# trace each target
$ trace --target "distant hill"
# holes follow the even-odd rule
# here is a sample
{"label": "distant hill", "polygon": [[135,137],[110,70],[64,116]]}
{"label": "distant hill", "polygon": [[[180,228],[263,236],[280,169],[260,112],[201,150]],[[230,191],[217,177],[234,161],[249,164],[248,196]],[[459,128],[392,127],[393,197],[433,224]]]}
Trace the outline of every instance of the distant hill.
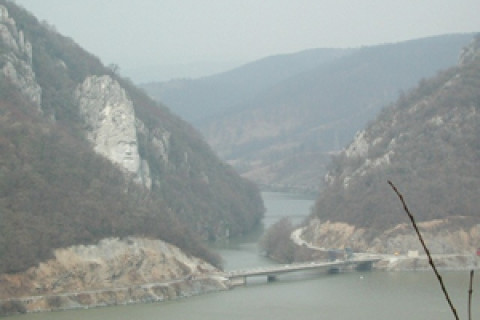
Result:
{"label": "distant hill", "polygon": [[0,52],[0,273],[21,271],[52,256],[52,249],[81,244],[91,244],[103,238],[134,236],[163,239],[190,253],[219,265],[218,257],[205,249],[200,240],[239,235],[246,232],[258,224],[263,214],[264,208],[258,189],[251,183],[239,177],[232,168],[219,160],[191,126],[173,114],[164,106],[154,101],[130,82],[118,76],[113,68],[104,67],[96,57],[82,49],[71,39],[64,37],[46,23],[39,23],[35,17],[10,1],[0,0],[1,17]]}
{"label": "distant hill", "polygon": [[[335,49],[309,51],[279,58],[272,57],[249,65],[260,74],[249,73],[244,79],[239,77],[233,82],[229,76],[237,74],[241,68],[215,77],[189,81],[188,90],[180,85],[175,90],[165,86],[159,91],[148,90],[152,95],[168,97],[167,104],[174,110],[188,110],[194,114],[198,110],[205,110],[205,120],[193,122],[219,155],[237,168],[242,175],[269,188],[291,189],[318,192],[331,152],[336,152],[353,138],[354,134],[373,118],[381,108],[397,98],[402,90],[407,90],[417,84],[420,79],[434,75],[438,71],[456,63],[460,49],[470,41],[472,34],[441,36],[343,51]],[[256,90],[250,89],[251,94],[245,94],[245,88],[256,88],[257,77],[267,78],[267,73],[284,74],[273,81],[263,82]],[[286,72],[293,66],[310,56],[323,53],[323,58],[296,68],[296,72]],[[216,112],[204,106],[203,100],[216,107]],[[275,68],[260,68],[267,62]],[[224,93],[226,98],[214,100]],[[242,100],[234,93],[241,93]],[[212,81],[221,79],[221,83]]]}
{"label": "distant hill", "polygon": [[391,180],[401,191],[425,234],[428,244],[438,253],[471,252],[480,245],[478,238],[480,218],[480,169],[480,90],[480,36],[463,51],[458,65],[421,82],[416,88],[401,96],[395,104],[383,110],[377,119],[357,134],[352,143],[344,150],[333,158],[327,178],[328,185],[317,201],[312,218],[320,220],[310,225],[309,238],[326,246],[358,246],[359,250],[392,251],[405,251],[419,246],[406,222],[407,218],[398,199],[388,185],[386,180]]}
{"label": "distant hill", "polygon": [[234,109],[240,104],[248,101],[261,92],[289,78],[350,53],[355,50],[347,49],[311,49],[299,53],[279,55],[264,58],[223,73],[197,79],[178,79],[165,82],[152,82],[141,85],[153,98],[164,103],[182,118],[196,126],[228,112],[233,108]]}

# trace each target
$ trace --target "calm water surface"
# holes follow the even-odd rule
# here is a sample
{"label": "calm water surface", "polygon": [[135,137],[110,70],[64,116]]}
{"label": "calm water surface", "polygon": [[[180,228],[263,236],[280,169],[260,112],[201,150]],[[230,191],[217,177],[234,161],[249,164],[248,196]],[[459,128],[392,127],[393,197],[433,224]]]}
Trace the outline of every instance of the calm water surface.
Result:
{"label": "calm water surface", "polygon": [[[353,272],[330,275],[322,271],[281,276],[278,282],[267,284],[264,278],[250,280],[247,287],[180,300],[168,302],[59,312],[30,314],[11,317],[11,319],[31,320],[41,320],[100,319],[104,320],[131,319],[139,320],[162,319],[234,320],[247,319],[277,320],[288,319],[388,319],[392,320],[409,319],[453,319],[436,279],[431,272],[367,272],[363,273]],[[258,254],[257,241],[263,231],[259,230],[248,237],[222,245],[217,244],[212,248],[217,251],[225,258],[225,269],[230,270],[275,263]],[[284,216],[291,216],[295,222],[300,222],[309,212],[314,200],[285,193],[263,193],[267,211],[264,224],[268,226]],[[446,272],[443,276],[454,303],[457,307],[461,319],[467,319],[466,313],[468,296],[468,272]],[[474,281],[473,306],[472,319],[480,319],[480,272]]]}

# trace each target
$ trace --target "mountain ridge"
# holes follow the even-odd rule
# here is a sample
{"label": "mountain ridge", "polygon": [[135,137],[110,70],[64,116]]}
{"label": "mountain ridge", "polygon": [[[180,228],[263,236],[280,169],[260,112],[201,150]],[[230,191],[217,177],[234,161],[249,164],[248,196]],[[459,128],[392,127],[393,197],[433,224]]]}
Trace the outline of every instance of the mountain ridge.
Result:
{"label": "mountain ridge", "polygon": [[[242,175],[267,188],[294,190],[318,193],[330,153],[351,140],[357,130],[361,129],[383,107],[395,99],[400,92],[416,85],[420,79],[456,63],[460,50],[471,39],[472,35],[460,35],[448,35],[412,40],[404,42],[352,49],[342,54],[312,65],[307,69],[282,79],[259,91],[255,95],[243,97],[205,121],[194,123],[200,130],[217,153],[235,167]],[[179,90],[175,93],[189,96],[190,92]],[[175,110],[175,101],[170,100],[170,106]],[[202,81],[198,80],[198,90],[201,91]],[[225,105],[219,100],[218,106]],[[191,101],[193,110],[196,105]],[[250,82],[256,82],[253,77]]]}
{"label": "mountain ridge", "polygon": [[238,176],[233,169],[218,159],[205,142],[191,126],[171,113],[165,106],[155,102],[128,80],[122,78],[112,69],[103,66],[98,58],[82,49],[73,40],[63,36],[46,23],[39,23],[36,18],[10,1],[1,0],[0,5],[1,12],[0,29],[0,146],[2,150],[0,165],[0,273],[22,271],[52,256],[53,249],[79,244],[94,243],[106,237],[140,236],[158,238],[169,242],[216,265],[220,265],[219,257],[206,249],[200,240],[222,238],[242,234],[254,227],[262,217],[264,209],[258,189],[254,185]]}
{"label": "mountain ridge", "polygon": [[[437,52],[439,48],[449,45],[449,37],[420,40],[363,49],[311,71],[286,80],[265,94],[266,98],[258,98],[254,104],[247,107],[253,111],[247,111],[237,114],[237,122],[224,122],[213,120],[212,124],[201,128],[208,140],[221,156],[242,168],[241,174],[265,185],[275,185],[317,192],[331,151],[350,140],[354,133],[375,116],[376,112],[395,98],[402,88],[407,88],[417,83],[421,76],[432,72],[441,66],[449,66],[449,59],[456,61],[461,41],[440,59],[441,54]],[[262,137],[264,129],[260,130],[258,137],[255,136],[255,126],[274,130]],[[220,126],[237,128],[237,132],[231,133]],[[430,54],[439,59],[430,66],[427,61],[433,59]],[[247,151],[246,155],[236,154],[236,148]],[[238,133],[240,125],[246,128]],[[261,119],[267,119],[263,124]],[[411,59],[416,59],[413,64]]]}
{"label": "mountain ridge", "polygon": [[[201,123],[210,117],[227,112],[241,101],[247,100],[263,90],[283,80],[316,66],[350,53],[354,49],[310,49],[294,54],[275,55],[257,60],[227,71],[197,79],[176,79],[165,82],[152,82],[140,85],[153,97],[171,107],[174,111],[184,119],[195,125]],[[200,86],[196,87],[199,82]]]}
{"label": "mountain ridge", "polygon": [[478,237],[480,223],[478,195],[480,148],[478,141],[480,97],[478,91],[480,83],[479,35],[464,49],[457,65],[429,79],[421,81],[418,86],[402,96],[391,106],[383,110],[376,120],[358,133],[351,144],[333,158],[326,180],[328,185],[317,201],[305,234],[310,240],[327,247],[331,245],[337,247],[354,246],[357,250],[388,253],[401,252],[405,253],[409,250],[421,250],[406,222],[401,206],[386,181],[391,180],[402,193],[434,253],[471,253],[479,246]]}

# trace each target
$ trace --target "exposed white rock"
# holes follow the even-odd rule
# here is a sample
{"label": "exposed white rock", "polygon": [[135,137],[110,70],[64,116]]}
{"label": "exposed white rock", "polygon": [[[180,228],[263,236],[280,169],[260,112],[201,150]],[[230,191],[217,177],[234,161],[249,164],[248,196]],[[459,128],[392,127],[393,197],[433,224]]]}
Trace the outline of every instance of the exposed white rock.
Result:
{"label": "exposed white rock", "polygon": [[10,31],[10,29],[4,24],[0,24],[0,38],[4,45],[10,49],[14,50],[17,54],[19,52],[19,48],[16,40]]}
{"label": "exposed white rock", "polygon": [[29,99],[33,104],[37,106],[40,112],[41,102],[41,97],[42,91],[40,86],[36,81],[35,74],[32,69],[30,65],[21,60],[17,60],[14,58],[10,57],[3,67],[3,73],[6,79],[19,88],[23,95]]}
{"label": "exposed white rock", "polygon": [[363,248],[365,245],[363,238],[365,229],[355,227],[355,226],[340,222],[334,222],[328,221],[322,222],[318,219],[312,219],[307,226],[303,228],[303,232],[300,236],[314,247],[323,248],[343,248],[348,247],[357,248],[360,244]]}
{"label": "exposed white rock", "polygon": [[210,276],[220,270],[200,259],[186,254],[177,247],[160,240],[131,237],[125,239],[111,238],[102,240],[95,245],[81,245],[54,250],[54,258],[44,262],[21,273],[0,275],[0,307],[14,297],[28,312],[101,306],[154,301],[161,301],[213,291],[223,290],[227,288],[226,279]]}
{"label": "exposed white rock", "polygon": [[473,39],[469,46],[465,47],[462,52],[460,56],[459,63],[460,66],[467,64],[475,59],[480,56],[480,41],[475,41],[477,40]]}
{"label": "exposed white rock", "polygon": [[145,186],[149,189],[151,189],[152,185],[152,181],[150,172],[150,168],[147,161],[145,160],[141,160],[139,175],[139,177],[141,180],[141,184]]}
{"label": "exposed white rock", "polygon": [[88,137],[94,144],[94,150],[101,154],[130,172],[134,173],[138,172],[140,164],[140,159],[137,147],[137,139],[135,125],[135,116],[132,102],[127,97],[125,92],[118,83],[108,76],[96,77],[98,76],[91,76],[86,79],[81,86],[78,87],[75,94],[79,102],[80,110],[88,126]]}
{"label": "exposed white rock", "polygon": [[32,65],[32,46],[25,38],[22,30],[17,31],[15,21],[8,16],[8,11],[4,6],[0,6],[0,41],[8,50],[4,53],[0,55],[0,63],[3,63],[2,72],[5,79],[20,89],[23,95],[30,100],[33,104],[37,106],[39,111],[41,111],[41,96],[42,92],[40,87],[36,80]]}
{"label": "exposed white rock", "polygon": [[91,76],[85,79],[83,83],[79,85],[75,92],[75,96],[79,105],[80,112],[84,119],[87,126],[87,137],[92,143],[95,151],[102,155],[128,172],[134,174],[138,182],[144,183],[147,187],[151,187],[150,171],[146,162],[141,161],[138,150],[138,143],[136,127],[136,120],[132,101],[128,97],[125,91],[120,84],[109,76],[105,75],[103,76]]}
{"label": "exposed white rock", "polygon": [[[423,252],[423,248],[419,242],[416,234],[411,226],[405,223],[397,225],[390,229],[381,231],[377,230],[372,238],[372,233],[365,229],[356,227],[347,223],[326,221],[322,222],[317,219],[312,219],[307,226],[303,228],[302,237],[305,241],[316,247],[331,248],[341,248],[350,247],[359,252],[369,252],[385,254],[393,254],[397,252],[405,254],[409,251],[416,251]],[[480,235],[480,224],[475,224],[468,228],[465,228],[456,224],[457,222],[461,222],[464,217],[450,217],[450,218],[427,221],[419,223],[418,226],[431,252],[437,254],[473,254],[478,246],[478,238]]]}
{"label": "exposed white rock", "polygon": [[[373,159],[365,158],[361,165],[354,171],[349,174],[347,172],[340,177],[343,178],[343,184],[345,190],[349,187],[350,181],[356,177],[361,177],[367,175],[368,171],[376,169],[381,167],[390,165],[391,161],[391,157],[395,154],[393,150],[389,149],[386,153],[380,156]],[[327,175],[327,181],[333,181],[337,178],[333,175]],[[391,144],[394,144],[396,141],[392,140]]]}
{"label": "exposed white rock", "polygon": [[11,18],[9,16],[8,10],[5,6],[1,5],[0,6],[0,23],[9,24],[15,24],[15,21]]}
{"label": "exposed white rock", "polygon": [[368,159],[366,161],[364,166],[369,169],[373,169],[381,166],[388,165],[391,163],[391,157],[393,156],[394,152],[393,150],[390,150],[382,156],[376,158],[372,160]]}
{"label": "exposed white rock", "polygon": [[444,123],[443,118],[439,115],[436,116],[427,121],[427,123],[432,125],[439,126],[443,125]]}
{"label": "exposed white rock", "polygon": [[407,114],[415,114],[420,108],[426,104],[426,100],[425,102],[424,100],[420,102],[415,104],[409,108],[407,112],[409,113]]}
{"label": "exposed white rock", "polygon": [[377,137],[376,139],[372,141],[372,145],[374,146],[378,144],[383,141],[383,137]]}
{"label": "exposed white rock", "polygon": [[349,157],[362,157],[366,156],[368,152],[369,144],[366,138],[366,134],[365,130],[363,130],[356,133],[354,140],[345,151],[346,156]]}

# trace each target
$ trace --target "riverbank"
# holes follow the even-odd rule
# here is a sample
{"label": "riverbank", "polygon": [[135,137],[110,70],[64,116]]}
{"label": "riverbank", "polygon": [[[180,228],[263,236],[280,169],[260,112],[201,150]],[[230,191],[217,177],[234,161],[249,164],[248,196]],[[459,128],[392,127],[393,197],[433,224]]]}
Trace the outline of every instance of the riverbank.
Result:
{"label": "riverbank", "polygon": [[[392,271],[429,270],[430,266],[418,237],[409,224],[403,223],[386,230],[376,230],[361,228],[342,222],[321,221],[317,219],[312,219],[304,226],[295,230],[291,233],[290,238],[299,250],[310,249],[312,257],[319,256],[325,257],[331,251],[353,251],[362,256],[376,256],[382,258],[381,262],[377,263],[377,269]],[[479,269],[480,259],[477,255],[478,241],[480,233],[480,224],[466,225],[467,217],[451,217],[447,219],[430,220],[418,223],[418,227],[438,269],[455,271]]]}
{"label": "riverbank", "polygon": [[[383,255],[382,260],[375,264],[375,269],[385,271],[431,271],[431,267],[427,255],[420,255],[415,257],[411,257],[403,255],[395,256],[397,255]],[[480,268],[480,261],[479,257],[473,255],[457,254],[440,254],[436,255],[433,255],[432,258],[437,268],[441,271],[462,271],[475,270]]]}
{"label": "riverbank", "polygon": [[129,237],[124,239],[111,238],[102,240],[95,245],[77,246],[55,250],[53,259],[47,261],[24,272],[0,275],[0,315],[19,313],[73,309],[169,300],[228,289],[227,280],[216,275],[220,270],[202,260],[186,254],[176,247],[160,240]]}
{"label": "riverbank", "polygon": [[58,311],[62,310],[81,309],[119,305],[126,305],[130,304],[159,302],[185,298],[229,289],[226,279],[211,277],[206,277],[201,279],[188,279],[178,280],[162,283],[157,283],[132,286],[128,287],[67,293],[39,296],[22,297],[3,300],[0,301],[0,316],[31,312]]}
{"label": "riverbank", "polygon": [[[219,275],[211,274],[194,278],[188,277],[157,283],[151,283],[114,288],[37,296],[24,297],[0,300],[0,316],[22,313],[84,309],[112,306],[146,303],[163,302],[228,290],[233,287],[229,280]],[[382,260],[374,264],[374,270],[381,271],[418,271],[427,272],[432,271],[426,256],[411,257],[390,255],[392,256],[383,256]],[[478,263],[476,257],[463,255],[445,255],[433,257],[437,267],[442,271],[453,271],[478,269]]]}
{"label": "riverbank", "polygon": [[[419,305],[410,309],[423,311],[424,305],[435,305],[436,301],[424,302],[437,292],[437,285],[428,265],[423,269],[418,268],[424,264],[417,263],[417,268],[410,269],[424,272],[388,272],[397,270],[393,265],[413,266],[413,257],[408,264],[406,257],[392,255],[388,257],[389,264],[378,263],[375,269],[387,272],[348,273],[339,276],[315,275],[301,281],[281,280],[275,285],[253,286],[247,290],[229,290],[229,283],[220,277],[210,276],[216,274],[215,267],[208,271],[206,264],[197,269],[198,261],[190,262],[174,248],[153,240],[127,241],[127,250],[120,250],[124,245],[115,245],[100,253],[106,260],[98,258],[92,247],[79,247],[76,254],[58,252],[61,261],[65,262],[66,269],[53,278],[44,273],[37,274],[45,282],[36,282],[36,288],[43,290],[60,290],[52,286],[61,278],[64,286],[72,279],[68,299],[60,292],[47,294],[35,293],[40,305],[39,295],[53,303],[59,300],[70,309],[93,309],[29,315],[24,315],[22,319],[48,320],[74,318],[123,319],[149,320],[161,318],[198,319],[279,319],[283,316],[290,318],[308,318],[315,312],[321,311],[325,318],[352,318],[369,312],[367,307],[370,299],[377,301],[372,306],[373,312],[379,319],[379,305],[385,306],[384,318],[403,319],[410,317],[402,313],[405,308],[392,314],[401,299],[416,295],[409,303],[414,304],[418,301]],[[231,241],[224,245],[215,244],[212,248],[224,258],[224,264],[227,271],[246,269],[275,263],[259,254],[257,245],[259,234]],[[267,209],[265,226],[268,226],[285,216],[291,216],[302,212],[306,216],[313,201],[301,197],[295,198],[290,194],[263,193]],[[77,254],[84,257],[88,267],[96,268],[99,276],[90,279],[87,275],[82,276],[83,268],[73,268],[70,264]],[[76,291],[77,285],[82,284],[109,286],[103,293],[83,292]],[[9,308],[20,307],[16,300],[7,298],[22,296],[21,292],[13,292],[0,298],[9,303]],[[462,292],[469,284],[463,284],[464,272],[450,282]],[[144,303],[177,300],[202,295],[181,303],[142,304]],[[351,301],[350,305],[332,308],[340,301]],[[106,306],[125,305],[129,307],[107,308],[93,308]],[[151,253],[153,249],[162,253],[157,258]],[[90,305],[81,305],[78,300],[90,301]],[[0,275],[0,296],[3,292],[2,279]],[[66,310],[67,308],[49,308],[43,310]],[[26,283],[25,287],[35,288],[33,283]],[[447,272],[446,278],[459,273]],[[17,277],[16,281],[19,289],[23,287]],[[134,284],[128,281],[139,281],[134,275],[143,280]],[[444,319],[433,313],[431,318]],[[31,301],[27,307],[33,309],[34,305]],[[192,269],[195,273],[193,278],[189,276]],[[228,290],[221,294],[207,294]],[[392,291],[392,281],[397,289]],[[289,310],[278,307],[287,305]],[[170,277],[161,279],[161,274]],[[408,294],[401,294],[404,288]],[[366,315],[359,318],[371,318]],[[431,292],[426,289],[432,287]]]}

